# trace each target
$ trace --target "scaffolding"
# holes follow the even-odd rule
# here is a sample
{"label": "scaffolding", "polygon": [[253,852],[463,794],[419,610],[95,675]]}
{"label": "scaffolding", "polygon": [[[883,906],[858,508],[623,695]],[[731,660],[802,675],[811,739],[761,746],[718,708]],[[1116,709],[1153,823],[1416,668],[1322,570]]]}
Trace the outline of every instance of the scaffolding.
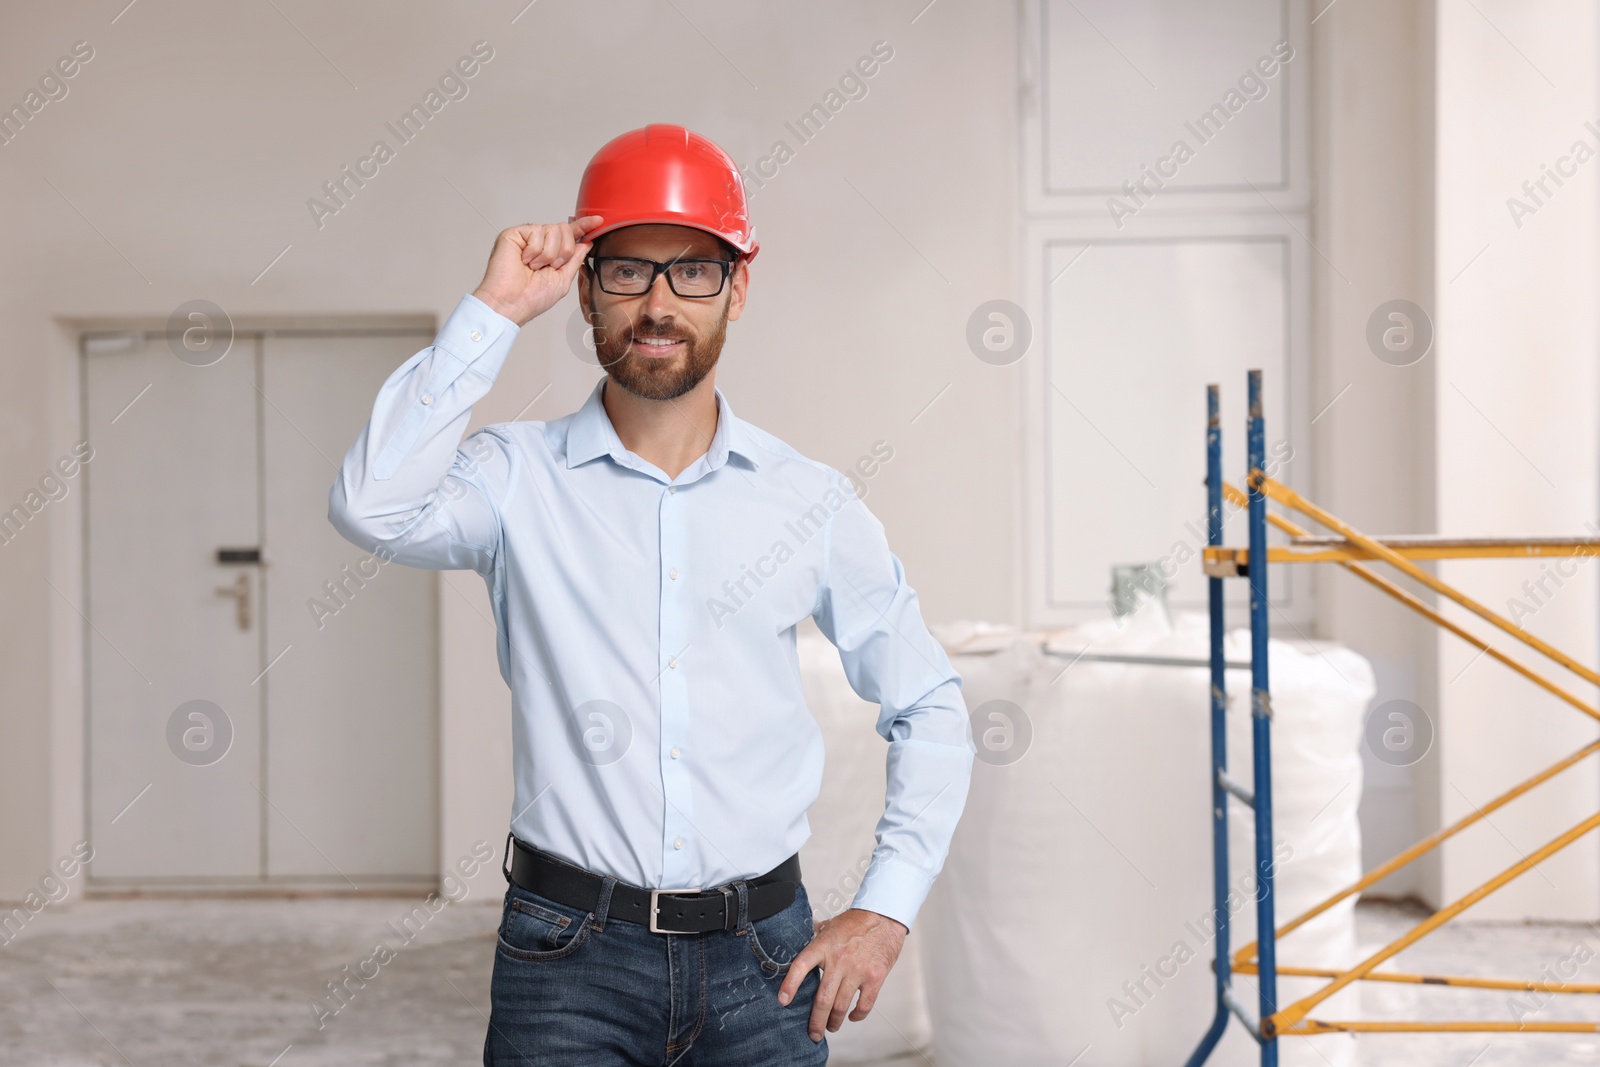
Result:
{"label": "scaffolding", "polygon": [[[1247,473],[1244,492],[1222,481],[1218,386],[1207,386],[1207,456],[1208,544],[1203,557],[1208,583],[1210,633],[1213,880],[1217,924],[1215,968],[1216,1010],[1213,1022],[1186,1064],[1198,1067],[1211,1055],[1232,1017],[1238,1018],[1259,1044],[1262,1067],[1277,1067],[1279,1037],[1349,1032],[1600,1032],[1596,1023],[1556,1021],[1423,1021],[1323,1020],[1310,1016],[1315,1007],[1359,980],[1555,994],[1600,994],[1600,984],[1516,980],[1376,971],[1378,967],[1503,886],[1600,825],[1600,813],[1589,816],[1350,968],[1278,966],[1277,940],[1331,908],[1365,890],[1542,783],[1600,751],[1600,740],[1582,747],[1409,848],[1281,926],[1274,921],[1275,863],[1272,850],[1271,701],[1268,672],[1269,610],[1266,567],[1253,564],[1334,562],[1584,714],[1600,721],[1600,710],[1452,621],[1367,565],[1380,561],[1501,630],[1593,685],[1600,685],[1600,675],[1419,567],[1414,560],[1592,556],[1600,552],[1600,538],[1466,538],[1366,536],[1265,473],[1265,437],[1260,370],[1248,372]],[[1227,773],[1224,581],[1238,576],[1249,580],[1252,784],[1239,782]],[[1254,816],[1257,940],[1230,954],[1228,837],[1230,797],[1242,803]],[[1248,547],[1227,547],[1222,542],[1223,502],[1248,508]],[[1277,1004],[1278,976],[1327,979],[1321,987],[1287,1006]],[[1266,508],[1268,498],[1331,531],[1331,536],[1318,536]],[[1248,1005],[1233,991],[1234,974],[1255,974],[1259,991],[1255,1007]],[[1288,545],[1267,546],[1268,524],[1289,535]]]}

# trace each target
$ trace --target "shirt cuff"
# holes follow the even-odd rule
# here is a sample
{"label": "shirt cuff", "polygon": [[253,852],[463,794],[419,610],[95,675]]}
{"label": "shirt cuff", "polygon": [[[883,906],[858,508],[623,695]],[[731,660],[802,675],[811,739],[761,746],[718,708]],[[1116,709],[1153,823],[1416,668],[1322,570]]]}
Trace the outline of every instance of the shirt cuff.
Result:
{"label": "shirt cuff", "polygon": [[471,369],[491,379],[497,374],[521,328],[517,324],[494,310],[473,295],[467,293],[460,301],[439,331],[434,341],[434,347],[443,349]]}
{"label": "shirt cuff", "polygon": [[852,907],[877,913],[898,921],[910,931],[915,918],[931,888],[933,881],[924,871],[901,860],[888,856],[878,856],[873,860],[853,901]]}
{"label": "shirt cuff", "polygon": [[[521,328],[470,294],[463,297],[437,334],[431,347],[416,356],[392,401],[399,406],[396,424],[371,467],[371,478],[380,481],[393,477],[411,454],[432,418],[442,418],[447,422],[469,407],[487,388],[472,388],[463,393],[451,389],[468,369],[485,381],[492,384]],[[426,378],[408,376],[423,366]],[[431,351],[431,359],[422,358]]]}

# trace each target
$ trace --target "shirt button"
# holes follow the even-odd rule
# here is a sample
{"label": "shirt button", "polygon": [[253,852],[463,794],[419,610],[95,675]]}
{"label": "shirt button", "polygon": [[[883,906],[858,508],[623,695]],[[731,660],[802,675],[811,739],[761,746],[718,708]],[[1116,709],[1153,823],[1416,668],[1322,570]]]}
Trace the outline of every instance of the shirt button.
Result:
{"label": "shirt button", "polygon": [[674,746],[670,751],[670,757],[677,760],[680,756],[680,750],[678,747]]}
{"label": "shirt button", "polygon": [[669,572],[669,579],[675,580],[678,576],[679,571],[675,568],[672,568]]}
{"label": "shirt button", "polygon": [[674,840],[673,845],[675,849],[682,849],[684,842],[682,838],[678,838]]}
{"label": "shirt button", "polygon": [[469,335],[470,339],[474,342],[479,342],[482,338],[482,333],[474,329]]}
{"label": "shirt button", "polygon": [[677,664],[676,657],[670,657],[668,663],[669,668],[675,669]]}
{"label": "shirt button", "polygon": [[427,405],[431,404],[433,399],[431,395],[426,393],[421,396],[420,401],[423,405]]}
{"label": "shirt button", "polygon": [[676,486],[669,485],[669,494],[675,494],[676,490]]}

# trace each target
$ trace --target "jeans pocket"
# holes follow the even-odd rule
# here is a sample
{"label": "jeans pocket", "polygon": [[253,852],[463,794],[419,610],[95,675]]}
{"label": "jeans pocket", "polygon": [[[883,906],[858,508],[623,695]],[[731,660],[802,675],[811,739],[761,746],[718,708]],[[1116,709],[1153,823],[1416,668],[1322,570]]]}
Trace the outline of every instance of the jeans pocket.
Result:
{"label": "jeans pocket", "polygon": [[750,923],[748,933],[750,948],[765,974],[771,978],[786,974],[793,961],[816,935],[811,908],[803,886],[797,886],[795,900],[786,908],[770,916]]}
{"label": "jeans pocket", "polygon": [[518,961],[547,961],[565,958],[575,952],[588,938],[594,917],[575,908],[545,899],[513,885],[508,891],[498,938],[498,950]]}

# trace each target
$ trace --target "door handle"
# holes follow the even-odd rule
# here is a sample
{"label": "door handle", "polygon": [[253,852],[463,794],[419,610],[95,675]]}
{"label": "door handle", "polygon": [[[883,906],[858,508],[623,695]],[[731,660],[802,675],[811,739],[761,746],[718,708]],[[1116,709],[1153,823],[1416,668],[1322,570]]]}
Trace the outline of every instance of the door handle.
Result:
{"label": "door handle", "polygon": [[232,586],[216,586],[214,591],[217,595],[232,597],[236,599],[237,617],[239,629],[249,631],[251,623],[251,614],[250,601],[251,585],[248,573],[240,573]]}

